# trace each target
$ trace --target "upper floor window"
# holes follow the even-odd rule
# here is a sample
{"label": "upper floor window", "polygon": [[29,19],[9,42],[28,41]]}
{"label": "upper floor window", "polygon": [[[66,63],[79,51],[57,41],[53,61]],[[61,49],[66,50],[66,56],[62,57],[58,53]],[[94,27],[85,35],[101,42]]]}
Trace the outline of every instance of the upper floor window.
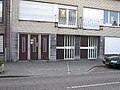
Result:
{"label": "upper floor window", "polygon": [[99,30],[100,29],[100,25],[104,24],[103,23],[103,10],[96,9],[92,8],[83,8],[83,27],[84,29],[88,29]]}
{"label": "upper floor window", "polygon": [[76,28],[77,26],[77,8],[76,7],[72,8],[68,6],[69,7],[65,6],[67,7],[59,8],[59,20],[58,18],[59,22],[58,20],[58,26],[61,27],[71,27]]}
{"label": "upper floor window", "polygon": [[66,10],[67,9],[61,9],[63,8],[59,9],[59,24],[66,25],[67,23]]}
{"label": "upper floor window", "polygon": [[57,7],[58,5],[57,4],[47,3],[38,2],[28,1],[24,1],[20,0],[19,7],[19,20],[25,20],[40,21],[55,22],[57,21],[55,15],[57,16],[58,12],[58,8]]}
{"label": "upper floor window", "polygon": [[76,25],[76,18],[77,20],[76,15],[76,10],[69,10],[69,25]]}
{"label": "upper floor window", "polygon": [[114,26],[118,26],[118,12],[110,12],[110,24],[112,24]]}
{"label": "upper floor window", "polygon": [[120,20],[120,16],[118,12],[112,11],[106,11],[105,9],[104,14],[104,25],[109,26],[119,26]]}
{"label": "upper floor window", "polygon": [[2,0],[0,0],[0,22],[2,22],[2,15],[3,9],[2,11],[3,7],[2,9],[3,5],[3,4]]}

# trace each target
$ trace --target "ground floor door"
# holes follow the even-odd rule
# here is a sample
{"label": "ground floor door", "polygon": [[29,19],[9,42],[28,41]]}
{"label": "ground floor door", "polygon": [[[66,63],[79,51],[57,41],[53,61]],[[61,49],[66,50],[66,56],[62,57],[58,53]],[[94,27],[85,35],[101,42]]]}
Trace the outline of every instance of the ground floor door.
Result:
{"label": "ground floor door", "polygon": [[89,58],[87,57],[88,55],[88,36],[80,36],[80,58]]}
{"label": "ground floor door", "polygon": [[27,60],[27,56],[28,52],[26,51],[28,51],[27,47],[28,45],[27,41],[28,43],[28,35],[26,34],[20,34],[19,37],[19,59],[22,60]]}
{"label": "ground floor door", "polygon": [[98,40],[99,38],[98,37],[86,36],[81,36],[80,39],[80,58],[92,59],[96,59],[98,54]]}
{"label": "ground floor door", "polygon": [[98,37],[89,37],[88,40],[88,48],[89,46],[88,51],[88,59],[96,59],[98,54]]}
{"label": "ground floor door", "polygon": [[29,59],[33,60],[37,60],[38,58],[38,35],[31,35],[30,44],[30,56],[31,58]]}
{"label": "ground floor door", "polygon": [[42,60],[46,60],[49,59],[49,35],[41,35],[41,58]]}
{"label": "ground floor door", "polygon": [[57,45],[56,50],[57,48],[56,53],[56,58],[59,59],[70,60],[71,58],[71,60],[75,58],[75,36],[71,35],[57,35]]}

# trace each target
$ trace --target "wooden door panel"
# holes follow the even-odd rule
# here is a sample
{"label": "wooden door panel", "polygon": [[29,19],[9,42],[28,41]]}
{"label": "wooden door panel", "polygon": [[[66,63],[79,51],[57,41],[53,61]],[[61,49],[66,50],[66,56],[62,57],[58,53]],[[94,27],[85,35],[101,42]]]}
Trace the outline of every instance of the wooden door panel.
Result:
{"label": "wooden door panel", "polygon": [[82,50],[80,50],[80,58],[87,58],[88,56],[88,50],[86,49]]}
{"label": "wooden door panel", "polygon": [[26,34],[20,34],[19,37],[19,59],[22,60],[27,60],[27,54],[28,48],[27,50],[28,42],[27,44],[28,40],[28,35]]}
{"label": "wooden door panel", "polygon": [[32,60],[37,60],[38,58],[38,35],[31,35],[31,44],[30,42],[31,46],[30,44],[31,49],[30,52],[31,50],[31,55],[30,55]]}
{"label": "wooden door panel", "polygon": [[49,58],[49,35],[41,35],[41,59],[46,60],[50,59]]}

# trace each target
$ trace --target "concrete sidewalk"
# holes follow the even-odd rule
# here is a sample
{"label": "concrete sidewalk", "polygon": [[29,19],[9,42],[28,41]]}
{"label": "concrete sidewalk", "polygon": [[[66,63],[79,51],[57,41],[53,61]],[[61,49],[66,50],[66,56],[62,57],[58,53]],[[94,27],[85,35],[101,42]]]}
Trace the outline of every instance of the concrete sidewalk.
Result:
{"label": "concrete sidewalk", "polygon": [[6,63],[5,66],[5,72],[0,74],[0,76],[39,76],[43,77],[52,76],[60,76],[69,75],[84,74],[90,72],[88,71],[95,67],[98,66],[104,65],[100,62],[102,61],[94,60],[82,60],[76,61],[78,60],[74,61],[59,61],[49,62],[37,60],[33,61],[35,60],[32,61],[20,62],[10,63]]}

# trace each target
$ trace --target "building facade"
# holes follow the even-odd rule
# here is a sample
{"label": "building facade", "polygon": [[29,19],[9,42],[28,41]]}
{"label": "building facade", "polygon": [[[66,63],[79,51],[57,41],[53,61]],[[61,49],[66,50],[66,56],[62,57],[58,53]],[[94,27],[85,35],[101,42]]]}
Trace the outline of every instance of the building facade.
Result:
{"label": "building facade", "polygon": [[10,54],[9,50],[10,52],[10,40],[9,42],[10,38],[10,32],[9,34],[10,30],[10,0],[0,0],[0,59],[4,60],[5,61],[9,61],[10,59],[9,60]]}
{"label": "building facade", "polygon": [[[11,38],[11,57],[13,61],[22,60],[49,60],[53,61],[60,60],[73,60],[86,58],[87,59],[96,59],[100,56],[106,54],[118,54],[120,50],[120,48],[119,46],[112,46],[112,50],[111,48],[110,40],[115,41],[115,43],[120,43],[120,7],[119,9],[120,2],[115,0],[61,0],[12,0],[12,22],[11,29],[12,27]],[[119,48],[119,50],[114,50],[114,47],[115,47]],[[114,51],[116,52],[111,52]]]}

